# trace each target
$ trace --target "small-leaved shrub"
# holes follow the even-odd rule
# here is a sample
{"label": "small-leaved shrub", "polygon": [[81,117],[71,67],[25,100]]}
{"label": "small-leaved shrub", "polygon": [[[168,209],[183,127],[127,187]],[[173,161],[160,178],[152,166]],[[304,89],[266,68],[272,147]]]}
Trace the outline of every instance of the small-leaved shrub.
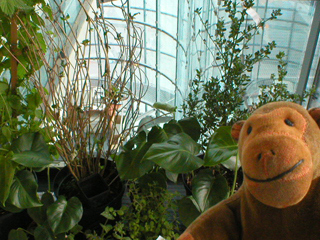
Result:
{"label": "small-leaved shrub", "polygon": [[176,239],[179,235],[179,224],[176,215],[177,206],[174,198],[176,194],[171,193],[167,190],[156,185],[150,185],[146,188],[140,188],[134,183],[129,183],[129,195],[132,200],[131,206],[123,206],[120,210],[116,210],[108,206],[102,214],[106,219],[106,223],[102,225],[103,230],[101,234],[93,233],[87,234],[87,238],[91,240],[109,239],[134,240],[156,240],[160,235],[167,240],[171,240]]}

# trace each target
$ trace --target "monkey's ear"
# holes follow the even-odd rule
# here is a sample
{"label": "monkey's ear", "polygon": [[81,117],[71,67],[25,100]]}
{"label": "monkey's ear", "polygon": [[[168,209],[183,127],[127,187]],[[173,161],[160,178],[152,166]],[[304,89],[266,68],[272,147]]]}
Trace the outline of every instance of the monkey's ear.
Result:
{"label": "monkey's ear", "polygon": [[234,140],[237,141],[238,141],[240,136],[240,132],[245,122],[246,121],[243,120],[239,121],[233,124],[231,131],[231,135]]}
{"label": "monkey's ear", "polygon": [[308,111],[311,116],[315,121],[320,128],[320,108],[313,108],[309,110]]}

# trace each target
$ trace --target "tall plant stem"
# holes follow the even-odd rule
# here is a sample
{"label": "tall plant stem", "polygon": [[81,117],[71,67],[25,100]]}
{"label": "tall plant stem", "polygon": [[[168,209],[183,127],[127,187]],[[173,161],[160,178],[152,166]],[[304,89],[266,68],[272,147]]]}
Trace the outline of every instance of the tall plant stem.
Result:
{"label": "tall plant stem", "polygon": [[235,190],[237,180],[238,166],[239,156],[239,152],[236,157],[236,161],[235,168],[234,178],[232,188],[229,194],[229,196],[233,195]]}
{"label": "tall plant stem", "polygon": [[11,19],[11,37],[10,41],[11,47],[11,52],[12,54],[10,59],[11,71],[10,69],[11,77],[11,81],[10,86],[11,84],[11,90],[13,94],[16,94],[16,90],[18,81],[18,62],[16,58],[17,56],[18,50],[17,46],[18,42],[18,28],[16,20],[16,14],[14,14]]}

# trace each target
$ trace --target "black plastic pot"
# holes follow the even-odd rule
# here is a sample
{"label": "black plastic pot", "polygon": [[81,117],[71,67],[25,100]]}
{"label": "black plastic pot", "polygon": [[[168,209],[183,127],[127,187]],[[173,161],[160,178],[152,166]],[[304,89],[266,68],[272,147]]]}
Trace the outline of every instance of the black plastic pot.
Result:
{"label": "black plastic pot", "polygon": [[191,196],[192,194],[192,188],[190,180],[188,180],[188,174],[182,174],[181,177],[182,181],[186,194],[186,196]]}
{"label": "black plastic pot", "polygon": [[[53,186],[54,192],[56,196],[64,195],[68,198],[75,196],[79,198],[83,205],[84,210],[82,219],[79,224],[85,229],[83,230],[89,229],[93,230],[100,227],[100,223],[104,223],[106,219],[100,215],[104,211],[107,206],[112,207],[115,209],[120,209],[122,205],[122,198],[124,194],[125,188],[124,184],[119,177],[109,186],[109,185],[104,179],[101,175],[97,174],[92,175],[77,182],[71,174],[68,168],[66,167],[60,170],[57,174],[54,180]],[[117,174],[115,172],[115,177]]]}
{"label": "black plastic pot", "polygon": [[84,205],[85,206],[91,208],[95,208],[104,205],[108,202],[107,200],[109,195],[110,189],[100,174],[94,174],[77,182],[77,185],[80,191],[80,198]]}

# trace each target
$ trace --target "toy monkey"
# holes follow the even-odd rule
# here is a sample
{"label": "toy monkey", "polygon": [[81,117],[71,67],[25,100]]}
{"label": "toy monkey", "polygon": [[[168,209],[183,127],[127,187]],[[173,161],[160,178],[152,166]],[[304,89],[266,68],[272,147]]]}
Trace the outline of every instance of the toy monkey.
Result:
{"label": "toy monkey", "polygon": [[238,141],[239,155],[243,171],[244,181],[240,189],[232,196],[209,209],[194,221],[177,240],[308,240],[320,240],[320,185],[319,181],[320,169],[320,107],[308,111],[298,104],[287,102],[273,102],[265,105],[258,109],[245,121],[238,122],[233,126],[231,134]]}

